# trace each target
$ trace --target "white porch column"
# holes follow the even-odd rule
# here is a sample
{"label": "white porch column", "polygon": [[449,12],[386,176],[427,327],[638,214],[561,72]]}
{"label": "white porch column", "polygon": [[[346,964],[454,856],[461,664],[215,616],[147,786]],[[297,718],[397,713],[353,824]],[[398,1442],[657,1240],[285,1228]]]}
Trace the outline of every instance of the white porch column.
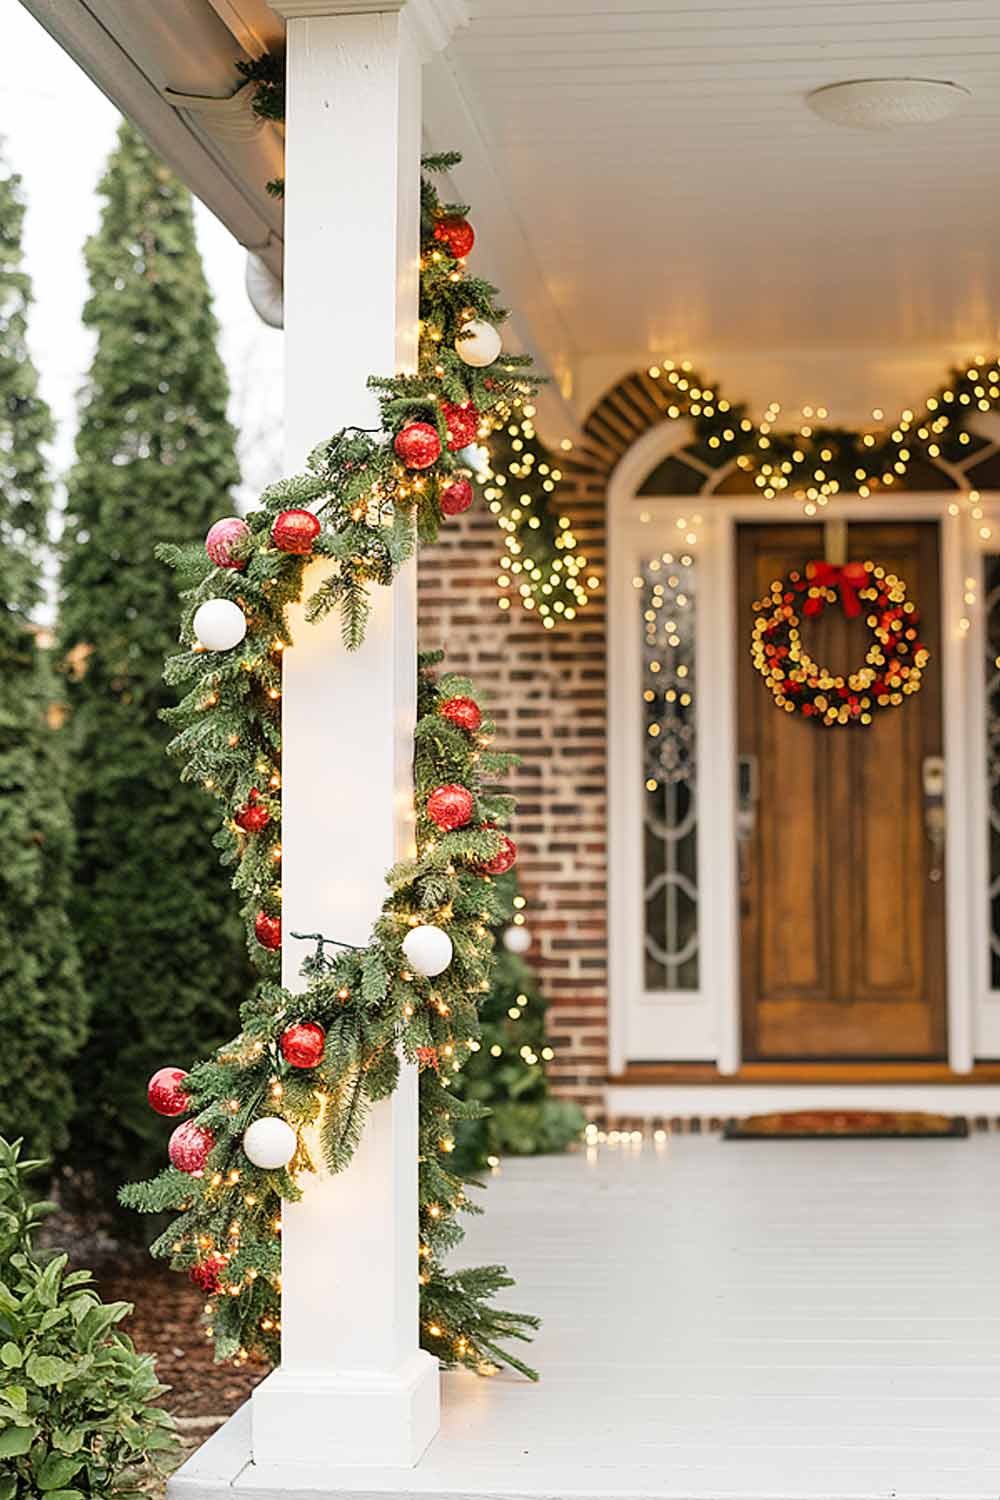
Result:
{"label": "white porch column", "polygon": [[[351,0],[271,0],[288,21],[285,303],[287,462],[299,469],[311,447],[341,425],[375,426],[376,406],[364,385],[369,374],[413,366],[416,351],[420,120],[420,62],[416,32],[406,0],[375,10]],[[344,1174],[303,1179],[304,1200],[283,1212],[282,1365],[253,1394],[252,1460],[281,1491],[306,1471],[346,1465],[413,1466],[439,1426],[437,1363],[418,1346],[417,1087],[415,1069],[406,1066],[396,1094],[375,1107],[354,1162]],[[283,705],[283,980],[294,988],[309,945],[290,939],[294,930],[365,944],[385,893],[384,873],[412,840],[410,769],[415,702],[415,569],[409,566],[392,589],[375,589],[367,640],[353,655],[341,646],[339,618],[308,626],[300,610],[293,621],[294,645],[285,655]],[[307,576],[307,592],[323,573],[318,563]]]}

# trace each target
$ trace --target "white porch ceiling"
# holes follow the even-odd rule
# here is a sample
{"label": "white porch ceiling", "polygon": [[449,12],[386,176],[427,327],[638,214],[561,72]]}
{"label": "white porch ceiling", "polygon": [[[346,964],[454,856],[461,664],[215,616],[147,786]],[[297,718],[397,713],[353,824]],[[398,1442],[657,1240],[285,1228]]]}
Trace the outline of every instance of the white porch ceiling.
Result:
{"label": "white porch ceiling", "polygon": [[[499,197],[494,209],[517,220],[529,250],[510,295],[516,306],[544,302],[553,365],[575,367],[576,405],[617,366],[666,354],[799,350],[819,361],[850,350],[926,365],[995,342],[1000,320],[1000,192],[1000,4],[995,0],[809,0],[780,4],[742,0],[469,0],[470,23],[451,43],[447,63],[465,111],[463,147],[478,136],[462,185],[482,196],[481,160],[490,157]],[[803,102],[809,90],[835,81],[886,75],[941,78],[963,84],[973,95],[959,115],[941,124],[885,134],[847,130],[820,120]],[[461,135],[464,122],[431,98],[428,118]]]}

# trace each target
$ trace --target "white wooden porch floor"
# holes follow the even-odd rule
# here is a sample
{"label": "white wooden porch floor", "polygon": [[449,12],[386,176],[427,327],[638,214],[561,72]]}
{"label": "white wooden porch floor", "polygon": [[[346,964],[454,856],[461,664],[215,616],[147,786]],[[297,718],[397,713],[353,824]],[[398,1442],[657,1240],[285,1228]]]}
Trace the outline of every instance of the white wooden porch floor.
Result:
{"label": "white wooden porch floor", "polygon": [[[862,1500],[1000,1496],[1000,1136],[980,1135],[966,1141],[910,1142],[722,1143],[718,1138],[678,1137],[663,1147],[602,1147],[583,1155],[509,1162],[489,1186],[489,1215],[471,1224],[463,1261],[504,1260],[519,1279],[511,1305],[541,1313],[545,1323],[530,1356],[544,1376],[538,1387],[508,1377],[445,1376],[443,1429],[417,1469],[304,1474],[297,1495],[430,1497],[645,1500]],[[212,1440],[170,1489],[177,1500],[228,1493],[289,1497],[244,1463],[238,1419]]]}

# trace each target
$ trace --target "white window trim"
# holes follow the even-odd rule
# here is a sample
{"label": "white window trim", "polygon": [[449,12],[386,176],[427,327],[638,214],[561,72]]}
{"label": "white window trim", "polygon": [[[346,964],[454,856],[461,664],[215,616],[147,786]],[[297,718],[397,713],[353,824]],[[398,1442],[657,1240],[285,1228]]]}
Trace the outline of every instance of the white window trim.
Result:
{"label": "white window trim", "polygon": [[[608,676],[609,1062],[613,1076],[638,1059],[629,1039],[638,1006],[655,1004],[670,1024],[672,1043],[658,1049],[658,1060],[710,1060],[726,1075],[740,1068],[739,941],[736,853],[734,541],[737,523],[803,521],[801,502],[711,495],[637,498],[636,491],[660,461],[690,440],[690,425],[674,421],[652,428],[624,455],[611,477],[608,494]],[[983,494],[978,502],[997,540],[983,539],[965,511],[950,514],[962,491],[862,499],[854,495],[838,496],[827,505],[820,520],[877,521],[937,520],[940,524],[942,705],[947,820],[946,905],[948,1060],[953,1072],[969,1072],[975,1057],[1000,1057],[1000,991],[990,991],[984,652],[983,552],[1000,551],[1000,494]],[[701,965],[699,990],[644,997],[642,983],[642,882],[639,671],[633,578],[639,561],[667,546],[666,532],[696,513],[702,518],[693,552],[697,559],[696,712],[699,799],[698,874]],[[975,579],[976,605],[965,604],[968,578]]]}

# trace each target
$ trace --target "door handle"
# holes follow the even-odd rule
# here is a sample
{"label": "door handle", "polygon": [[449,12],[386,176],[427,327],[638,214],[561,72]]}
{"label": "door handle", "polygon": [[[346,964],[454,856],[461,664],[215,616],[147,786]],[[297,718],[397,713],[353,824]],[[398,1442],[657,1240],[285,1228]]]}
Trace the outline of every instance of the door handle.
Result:
{"label": "door handle", "polygon": [[739,884],[749,885],[752,877],[751,860],[753,838],[756,828],[759,793],[759,774],[758,761],[756,755],[739,755],[737,766],[737,799],[736,830],[739,876]]}
{"label": "door handle", "polygon": [[944,797],[944,758],[938,754],[925,757],[922,763],[922,783],[924,803],[924,821],[925,833],[931,844],[931,861],[927,876],[932,883],[939,883],[943,876],[943,862],[946,826],[946,815]]}

